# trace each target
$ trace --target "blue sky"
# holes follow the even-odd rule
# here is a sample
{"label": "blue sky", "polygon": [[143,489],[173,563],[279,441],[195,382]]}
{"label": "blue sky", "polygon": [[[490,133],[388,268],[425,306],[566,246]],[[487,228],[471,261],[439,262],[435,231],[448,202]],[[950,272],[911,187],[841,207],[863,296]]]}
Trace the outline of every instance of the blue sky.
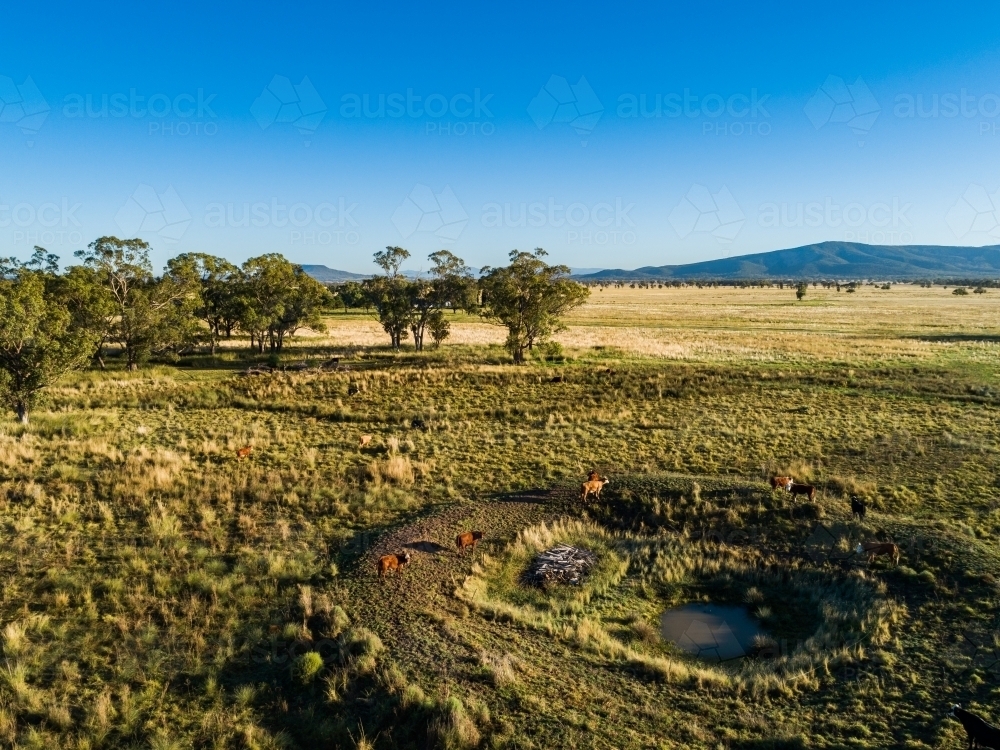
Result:
{"label": "blue sky", "polygon": [[979,245],[1000,241],[1000,6],[985,3],[911,4],[839,3],[810,7],[798,4],[562,4],[347,5],[179,4],[52,4],[42,13],[28,4],[6,8],[0,72],[0,255],[26,256],[37,243],[65,258],[100,234],[141,236],[152,244],[157,265],[181,251],[209,251],[237,261],[265,252],[280,252],[297,262],[367,272],[374,251],[389,244],[407,246],[418,269],[428,254],[444,246],[476,266],[503,262],[509,249],[545,247],[553,260],[577,267],[633,267],[688,262],[828,240]]}

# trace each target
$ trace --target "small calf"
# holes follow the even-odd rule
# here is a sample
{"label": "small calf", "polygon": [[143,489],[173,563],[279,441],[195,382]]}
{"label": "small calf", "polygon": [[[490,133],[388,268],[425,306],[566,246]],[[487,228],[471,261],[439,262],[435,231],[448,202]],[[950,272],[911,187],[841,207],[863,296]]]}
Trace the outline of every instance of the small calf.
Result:
{"label": "small calf", "polygon": [[403,567],[410,562],[411,557],[409,552],[405,552],[401,555],[385,555],[379,558],[377,566],[378,574],[380,579],[384,579],[386,574],[393,571],[401,572]]}
{"label": "small calf", "polygon": [[363,448],[367,446],[372,442],[373,436],[369,434],[365,434],[360,436],[359,447]]}
{"label": "small calf", "polygon": [[610,480],[606,479],[605,480],[597,479],[582,483],[581,487],[582,493],[582,500],[586,501],[589,495],[593,494],[595,498],[600,499],[601,490]]}
{"label": "small calf", "polygon": [[770,484],[773,489],[784,489],[788,491],[794,479],[790,476],[772,476],[770,479]]}
{"label": "small calf", "polygon": [[483,532],[479,531],[473,531],[460,534],[456,537],[456,546],[459,552],[463,552],[466,548],[471,546],[474,553],[476,544],[483,538]]}
{"label": "small calf", "polygon": [[851,501],[852,517],[860,520],[864,520],[866,515],[866,502],[858,497],[857,495],[851,495]]}
{"label": "small calf", "polygon": [[816,491],[814,486],[790,482],[786,488],[792,495],[794,500],[795,496],[802,495],[807,496],[810,501],[814,500]]}
{"label": "small calf", "polygon": [[890,542],[870,542],[865,542],[859,543],[855,550],[856,554],[867,554],[868,564],[873,563],[876,558],[880,556],[886,556],[891,558],[894,564],[898,565],[900,557],[899,547],[895,544]]}
{"label": "small calf", "polygon": [[238,449],[236,453],[237,460],[241,460],[249,456],[252,452],[252,446],[248,445]]}
{"label": "small calf", "polygon": [[960,704],[954,704],[948,716],[960,721],[967,733],[969,742],[968,748],[979,747],[1000,750],[1000,729],[986,721],[976,714],[961,708]]}

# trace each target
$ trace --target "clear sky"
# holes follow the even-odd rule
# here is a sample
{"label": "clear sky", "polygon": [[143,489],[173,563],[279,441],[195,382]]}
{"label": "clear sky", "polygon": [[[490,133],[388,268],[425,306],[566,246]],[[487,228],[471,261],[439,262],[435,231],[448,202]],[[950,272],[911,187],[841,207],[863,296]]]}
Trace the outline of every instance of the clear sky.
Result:
{"label": "clear sky", "polygon": [[414,253],[409,267],[420,268],[429,252],[448,247],[474,266],[502,263],[510,249],[546,248],[553,260],[579,268],[663,265],[783,248],[822,240],[977,245],[1000,241],[1000,3],[503,3],[191,3],[8,3],[0,59],[0,255],[26,256],[39,243],[65,259],[99,235],[140,236],[152,243],[157,264],[182,251],[207,251],[236,260],[278,251],[295,261],[367,273],[375,249],[399,244]]}

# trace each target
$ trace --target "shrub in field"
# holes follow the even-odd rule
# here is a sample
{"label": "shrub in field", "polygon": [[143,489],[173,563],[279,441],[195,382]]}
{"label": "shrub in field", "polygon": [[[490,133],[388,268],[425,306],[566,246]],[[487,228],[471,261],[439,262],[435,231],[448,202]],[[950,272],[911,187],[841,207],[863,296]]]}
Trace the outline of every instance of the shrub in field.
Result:
{"label": "shrub in field", "polygon": [[294,668],[297,677],[304,683],[309,683],[313,681],[324,668],[324,661],[322,655],[314,651],[308,651],[297,657]]}

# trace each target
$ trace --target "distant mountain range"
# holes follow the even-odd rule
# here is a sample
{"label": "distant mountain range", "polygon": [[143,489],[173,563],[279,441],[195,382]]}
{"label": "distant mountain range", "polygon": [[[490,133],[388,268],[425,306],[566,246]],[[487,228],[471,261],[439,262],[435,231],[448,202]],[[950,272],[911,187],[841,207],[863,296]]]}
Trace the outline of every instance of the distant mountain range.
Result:
{"label": "distant mountain range", "polygon": [[825,242],[794,248],[680,265],[650,266],[632,270],[612,269],[574,276],[581,280],[659,280],[712,279],[727,280],[772,278],[849,280],[870,279],[900,280],[928,278],[977,278],[1000,277],[1000,246],[966,247],[923,245],[890,246],[843,242]]}
{"label": "distant mountain range", "polygon": [[[574,278],[585,281],[618,280],[703,280],[778,279],[801,280],[809,279],[856,280],[865,279],[900,280],[940,278],[1000,278],[1000,246],[966,247],[923,245],[873,245],[845,242],[824,242],[793,248],[680,265],[648,266],[632,270],[580,268],[571,269]],[[367,278],[371,274],[360,274],[328,268],[324,265],[302,265],[305,271],[321,282],[334,283]],[[404,274],[411,278],[427,274],[405,269]]]}
{"label": "distant mountain range", "polygon": [[368,277],[368,275],[348,272],[330,268],[324,265],[314,265],[302,264],[302,269],[308,274],[318,281],[325,283],[338,283],[350,280],[360,280]]}

